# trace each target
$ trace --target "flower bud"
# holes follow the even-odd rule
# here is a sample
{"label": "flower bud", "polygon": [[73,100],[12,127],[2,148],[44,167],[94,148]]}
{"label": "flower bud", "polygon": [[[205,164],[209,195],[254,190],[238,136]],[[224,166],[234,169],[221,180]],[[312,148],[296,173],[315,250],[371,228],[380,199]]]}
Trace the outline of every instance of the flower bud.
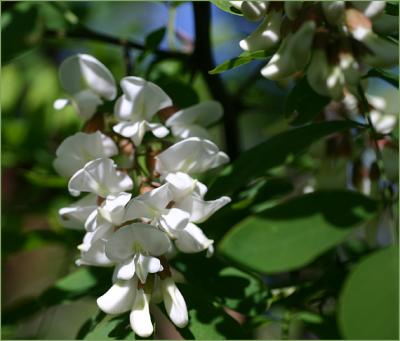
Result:
{"label": "flower bud", "polygon": [[344,52],[339,54],[339,61],[341,69],[345,78],[346,82],[352,85],[357,85],[360,79],[360,74],[359,65],[352,54],[350,53]]}
{"label": "flower bud", "polygon": [[341,23],[344,18],[345,8],[345,1],[325,1],[323,2],[322,3],[322,7],[325,17],[329,24],[333,25],[337,25]]}
{"label": "flower bud", "polygon": [[280,28],[282,20],[280,11],[271,10],[264,19],[258,28],[246,38],[240,41],[240,46],[243,50],[248,51],[267,50],[273,47],[279,41],[280,37]]}
{"label": "flower bud", "polygon": [[261,71],[262,75],[267,78],[273,80],[279,80],[291,76],[297,71],[303,69],[307,64],[310,57],[310,53],[316,26],[313,21],[307,21],[295,33],[288,36],[282,41],[281,45],[269,62]]}
{"label": "flower bud", "polygon": [[394,34],[392,33],[398,34],[399,32],[398,16],[389,15],[384,13],[382,13],[382,14],[376,17],[372,20],[373,31],[379,34],[385,35]]}
{"label": "flower bud", "polygon": [[241,10],[246,19],[250,21],[257,21],[261,19],[265,14],[268,6],[268,2],[260,1],[243,1],[241,5]]}
{"label": "flower bud", "polygon": [[290,20],[294,20],[297,16],[300,10],[303,5],[303,1],[285,1],[284,4],[284,9],[287,16]]}
{"label": "flower bud", "polygon": [[381,14],[384,10],[386,5],[386,1],[351,1],[352,5],[358,10],[362,12],[365,16],[369,18],[373,18]]}

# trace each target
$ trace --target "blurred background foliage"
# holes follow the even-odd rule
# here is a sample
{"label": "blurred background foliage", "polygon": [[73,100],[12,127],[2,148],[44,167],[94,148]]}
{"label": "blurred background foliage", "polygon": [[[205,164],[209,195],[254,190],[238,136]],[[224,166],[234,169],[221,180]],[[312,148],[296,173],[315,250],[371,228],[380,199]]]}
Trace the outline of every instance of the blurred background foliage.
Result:
{"label": "blurred background foliage", "polygon": [[[381,204],[377,178],[372,180],[372,190],[369,196],[364,195],[352,172],[366,145],[365,136],[360,127],[350,122],[328,122],[326,103],[314,102],[300,82],[273,82],[258,76],[263,60],[253,61],[220,75],[236,115],[239,158],[218,175],[215,171],[203,180],[211,186],[209,196],[232,195],[233,203],[213,216],[203,227],[208,235],[217,241],[217,256],[206,260],[203,255],[181,255],[174,260],[175,270],[185,276],[187,284],[181,286],[190,309],[191,325],[178,333],[157,307],[153,312],[159,326],[156,338],[187,338],[210,339],[243,338],[279,339],[348,338],[398,339],[398,271],[397,230],[398,136],[397,129],[390,135],[391,147],[383,150],[384,164],[388,174],[393,201],[385,205]],[[62,228],[58,218],[58,209],[72,202],[67,192],[66,181],[57,175],[52,166],[56,149],[63,139],[81,129],[82,123],[71,107],[55,112],[53,102],[64,95],[58,81],[57,69],[63,59],[75,53],[88,53],[100,60],[111,70],[117,80],[126,75],[126,55],[131,62],[131,74],[145,77],[161,86],[181,108],[213,97],[209,81],[185,55],[193,51],[196,37],[192,4],[188,2],[62,2],[2,2],[2,248],[2,338],[72,339],[77,338],[134,338],[127,330],[125,317],[107,318],[98,313],[95,298],[109,287],[109,269],[77,269],[74,263],[82,234],[78,231]],[[216,66],[240,54],[238,41],[254,29],[255,25],[238,16],[227,13],[212,4],[211,11],[211,46]],[[398,89],[384,79],[368,78],[368,91],[381,94],[389,104],[387,112],[398,115]],[[96,38],[82,39],[88,32],[137,42],[145,46],[144,50],[126,48]],[[214,141],[227,150],[222,122],[211,128]],[[296,122],[289,114],[305,107],[309,117]],[[178,51],[177,56],[154,52],[159,50]],[[386,71],[397,79],[398,68]]]}

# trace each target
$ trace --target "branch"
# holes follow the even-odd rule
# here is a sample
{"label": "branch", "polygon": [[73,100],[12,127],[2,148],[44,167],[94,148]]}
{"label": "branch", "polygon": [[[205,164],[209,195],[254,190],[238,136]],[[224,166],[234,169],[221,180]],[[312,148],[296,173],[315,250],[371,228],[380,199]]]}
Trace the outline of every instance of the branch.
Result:
{"label": "branch", "polygon": [[[64,31],[46,30],[44,36],[45,38],[49,39],[53,39],[68,38],[82,40],[91,40],[134,49],[141,50],[145,49],[144,45],[134,41],[130,40],[117,38],[103,33],[96,32],[88,28],[82,26],[77,29],[73,31]],[[167,51],[158,49],[153,52],[160,59],[174,58],[176,59],[185,60],[190,58],[190,55],[186,53],[177,51]]]}
{"label": "branch", "polygon": [[194,11],[195,29],[196,36],[193,57],[194,64],[200,71],[205,79],[212,94],[215,99],[221,102],[225,113],[223,117],[226,145],[227,151],[232,160],[238,156],[239,150],[239,143],[237,121],[236,122],[237,111],[225,89],[222,81],[219,75],[211,75],[207,72],[215,67],[211,49],[210,32],[210,26],[211,22],[210,18],[211,10],[209,2],[200,2],[194,1],[192,3]]}

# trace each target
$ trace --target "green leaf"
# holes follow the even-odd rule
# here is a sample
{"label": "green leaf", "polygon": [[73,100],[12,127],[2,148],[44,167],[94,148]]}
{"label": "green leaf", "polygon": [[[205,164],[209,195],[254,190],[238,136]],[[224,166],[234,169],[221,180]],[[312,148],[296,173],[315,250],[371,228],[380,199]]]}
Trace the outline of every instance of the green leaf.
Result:
{"label": "green leaf", "polygon": [[212,3],[219,8],[224,11],[231,14],[238,15],[242,15],[241,11],[240,11],[230,4],[229,1],[223,0],[211,0]]}
{"label": "green leaf", "polygon": [[309,85],[307,79],[304,77],[298,82],[296,84],[290,92],[286,99],[285,106],[285,114],[288,116],[295,114],[296,115],[294,119],[291,123],[293,125],[302,125],[311,121],[317,116],[330,101],[330,98],[321,96],[314,91]]}
{"label": "green leaf", "polygon": [[175,105],[181,108],[184,108],[198,103],[199,99],[197,94],[195,90],[188,84],[177,79],[166,76],[161,76],[153,81],[162,88],[171,98],[174,104]]}
{"label": "green leaf", "polygon": [[[95,319],[95,321],[91,320],[87,321],[82,327],[77,336],[83,339],[94,340],[107,340],[111,339],[116,340],[134,340],[136,339],[135,335],[130,326],[129,319],[129,313],[126,313],[119,316],[113,317],[111,314],[104,318],[104,314],[98,314],[99,318]],[[88,332],[86,334],[86,328]]]}
{"label": "green leaf", "polygon": [[275,136],[247,151],[243,153],[230,165],[226,167],[222,173],[211,186],[206,197],[214,198],[227,193],[232,193],[253,178],[263,174],[270,169],[284,164],[287,159],[296,155],[302,152],[312,144],[320,139],[333,133],[352,128],[358,127],[356,124],[344,121],[332,121],[328,122],[317,123],[289,130]]}
{"label": "green leaf", "polygon": [[399,256],[397,247],[391,247],[376,252],[362,260],[353,270],[346,281],[340,296],[338,314],[339,325],[344,337],[348,339],[372,339],[381,340],[385,339],[396,340],[399,338],[399,311],[398,307],[399,297]]}
{"label": "green leaf", "polygon": [[394,74],[390,72],[379,69],[373,68],[375,69],[371,69],[363,78],[367,78],[374,77],[380,78],[384,80],[390,84],[398,88],[399,87],[399,83],[398,74]]}
{"label": "green leaf", "polygon": [[160,28],[153,31],[146,37],[144,46],[146,50],[154,50],[158,48],[158,47],[161,43],[164,37],[166,30],[165,26]]}
{"label": "green leaf", "polygon": [[70,292],[82,292],[86,291],[95,286],[97,282],[96,279],[90,272],[87,268],[81,268],[76,271],[70,274],[56,282],[55,287],[57,289]]}
{"label": "green leaf", "polygon": [[266,210],[259,214],[246,218],[235,226],[225,236],[219,244],[219,251],[226,257],[246,267],[256,271],[267,273],[273,273],[293,270],[308,264],[330,248],[342,242],[352,231],[351,227],[355,227],[368,218],[375,212],[376,202],[356,192],[341,190],[331,190],[312,193],[295,198],[285,203]]}
{"label": "green leaf", "polygon": [[248,63],[256,59],[266,60],[271,55],[270,51],[262,50],[258,50],[260,51],[256,51],[250,52],[246,51],[239,55],[239,56],[224,62],[216,67],[212,70],[209,71],[209,74],[217,74],[237,67]]}

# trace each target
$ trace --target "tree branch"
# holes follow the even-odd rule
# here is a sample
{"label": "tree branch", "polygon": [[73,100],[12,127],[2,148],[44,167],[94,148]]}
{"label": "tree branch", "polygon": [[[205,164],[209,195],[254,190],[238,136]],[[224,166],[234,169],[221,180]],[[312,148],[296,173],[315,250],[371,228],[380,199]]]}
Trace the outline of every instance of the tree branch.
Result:
{"label": "tree branch", "polygon": [[234,105],[226,91],[223,82],[219,75],[211,75],[207,72],[215,67],[211,49],[210,33],[211,15],[210,2],[202,2],[194,1],[192,3],[194,11],[195,27],[195,31],[196,35],[195,44],[193,55],[193,60],[194,64],[202,74],[205,79],[214,98],[220,102],[224,108],[223,125],[224,123],[225,138],[227,151],[232,160],[238,156],[239,150],[239,145],[237,121],[236,122],[237,112]]}
{"label": "tree branch", "polygon": [[[72,31],[64,31],[46,30],[44,37],[48,39],[57,39],[68,38],[82,40],[91,40],[134,49],[140,50],[144,50],[144,45],[134,41],[130,40],[117,38],[106,34],[93,31],[90,29],[82,26],[77,29]],[[158,49],[154,51],[158,58],[162,59],[171,58],[185,60],[190,58],[190,54],[182,52],[176,51],[167,51]]]}

